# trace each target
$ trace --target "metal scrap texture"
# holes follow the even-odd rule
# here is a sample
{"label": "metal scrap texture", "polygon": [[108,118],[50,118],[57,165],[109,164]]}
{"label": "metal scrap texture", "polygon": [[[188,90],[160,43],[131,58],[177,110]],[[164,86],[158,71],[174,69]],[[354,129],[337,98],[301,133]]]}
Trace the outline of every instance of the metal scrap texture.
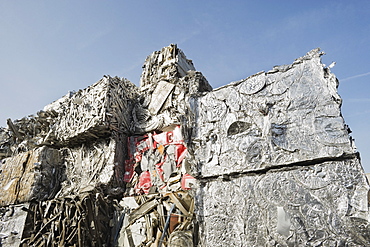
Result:
{"label": "metal scrap texture", "polygon": [[338,80],[320,60],[323,53],[316,48],[289,65],[275,66],[271,71],[258,73],[247,78],[213,90],[201,72],[196,71],[193,64],[176,45],[171,45],[148,56],[144,64],[139,88],[124,78],[106,76],[88,88],[70,93],[50,104],[36,114],[17,120],[8,119],[6,128],[0,128],[0,246],[280,246],[370,246],[368,183],[361,166],[359,156],[340,111],[341,99],[337,92]]}

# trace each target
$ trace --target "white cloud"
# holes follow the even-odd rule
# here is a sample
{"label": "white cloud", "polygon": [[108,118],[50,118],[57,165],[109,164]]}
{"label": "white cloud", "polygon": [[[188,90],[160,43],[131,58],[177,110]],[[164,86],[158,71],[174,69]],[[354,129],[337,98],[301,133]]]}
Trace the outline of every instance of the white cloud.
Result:
{"label": "white cloud", "polygon": [[361,103],[366,102],[370,102],[370,98],[351,98],[347,100],[350,102],[360,102]]}
{"label": "white cloud", "polygon": [[340,79],[341,82],[357,78],[366,76],[370,75],[370,72],[365,73],[352,76],[342,79]]}

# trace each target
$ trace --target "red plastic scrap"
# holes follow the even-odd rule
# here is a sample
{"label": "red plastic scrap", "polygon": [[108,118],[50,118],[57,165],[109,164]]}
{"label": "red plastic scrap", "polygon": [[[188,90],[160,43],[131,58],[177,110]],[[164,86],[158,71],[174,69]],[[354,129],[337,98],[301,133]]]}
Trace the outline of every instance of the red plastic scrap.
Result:
{"label": "red plastic scrap", "polygon": [[140,162],[142,158],[142,154],[140,153],[136,153],[135,156],[135,161],[136,163]]}
{"label": "red plastic scrap", "polygon": [[139,141],[136,141],[136,152],[140,153],[144,153],[146,151],[150,149],[148,148],[150,148],[148,144],[149,144],[148,138],[146,138]]}
{"label": "red plastic scrap", "polygon": [[[181,128],[179,124],[171,131],[157,134],[155,133],[142,136],[130,137],[128,139],[128,150],[129,160],[125,160],[125,167],[124,182],[131,182],[135,172],[134,170],[136,165],[140,163],[145,152],[150,149],[157,149],[162,157],[162,162],[155,164],[155,171],[153,169],[151,172],[156,172],[159,178],[162,182],[165,182],[164,175],[163,165],[167,158],[175,161],[177,167],[180,167],[187,153],[187,149],[184,142],[181,132]],[[148,171],[143,171],[139,177],[139,183],[135,187],[138,191],[142,190],[144,193],[148,193],[149,189],[152,185],[150,178],[150,172]],[[169,145],[175,145],[175,157],[167,157],[166,150]],[[191,189],[187,184],[194,177],[184,175],[184,189]]]}
{"label": "red plastic scrap", "polygon": [[135,187],[135,189],[137,194],[142,194],[143,191],[146,194],[148,194],[149,191],[152,186],[152,183],[150,173],[149,171],[144,171],[140,174],[139,178],[139,181]]}
{"label": "red plastic scrap", "polygon": [[162,145],[168,145],[167,134],[169,132],[164,132],[159,134],[155,134],[154,133],[153,138],[155,142],[156,143]]}
{"label": "red plastic scrap", "polygon": [[187,190],[191,189],[190,185],[195,183],[196,179],[189,174],[185,173],[182,178],[181,181],[181,186],[183,190]]}
{"label": "red plastic scrap", "polygon": [[187,153],[187,148],[182,144],[176,144],[176,158],[175,156],[177,167],[179,167],[180,166],[182,161],[185,157]]}
{"label": "red plastic scrap", "polygon": [[181,129],[179,125],[175,127],[175,128],[173,131],[165,132],[158,134],[153,134],[153,138],[155,142],[162,145],[177,144],[183,144],[184,142],[181,133]]}

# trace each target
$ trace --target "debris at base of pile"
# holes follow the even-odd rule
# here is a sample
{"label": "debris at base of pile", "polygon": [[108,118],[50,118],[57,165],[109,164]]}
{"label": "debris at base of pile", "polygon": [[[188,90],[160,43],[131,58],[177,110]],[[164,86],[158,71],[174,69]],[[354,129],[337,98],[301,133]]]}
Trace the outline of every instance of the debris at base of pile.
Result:
{"label": "debris at base of pile", "polygon": [[122,222],[122,227],[117,239],[116,246],[167,246],[169,240],[173,234],[177,233],[186,232],[193,242],[194,221],[194,199],[187,192],[181,191],[177,192],[170,192],[165,194],[159,193],[129,197],[124,197],[120,203],[123,209]]}
{"label": "debris at base of pile", "polygon": [[32,202],[28,210],[28,214],[25,225],[25,229],[23,232],[21,246],[93,246],[110,246],[112,241],[110,232],[114,222],[113,213],[115,209],[112,201],[105,199],[100,192],[91,191],[87,193],[82,193],[76,196],[59,198],[46,201],[36,202]]}

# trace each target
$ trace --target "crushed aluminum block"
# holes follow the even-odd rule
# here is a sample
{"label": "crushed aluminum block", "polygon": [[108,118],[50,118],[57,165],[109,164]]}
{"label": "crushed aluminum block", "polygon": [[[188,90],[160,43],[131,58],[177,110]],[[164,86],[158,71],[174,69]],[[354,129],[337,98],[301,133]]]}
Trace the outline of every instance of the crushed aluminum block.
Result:
{"label": "crushed aluminum block", "polygon": [[[117,141],[112,139],[108,140],[102,140],[90,144],[88,144],[72,148],[66,148],[62,149],[64,154],[65,178],[62,184],[62,188],[58,196],[65,196],[71,194],[75,194],[81,191],[90,191],[95,188],[104,185],[109,187],[112,181],[118,182],[116,176],[119,176],[119,168],[116,164],[116,154],[121,147]],[[120,176],[118,179],[122,179]]]}
{"label": "crushed aluminum block", "polygon": [[20,246],[23,232],[25,225],[29,203],[23,203],[25,204],[9,205],[11,206],[1,207],[0,210],[0,245],[4,247]]}
{"label": "crushed aluminum block", "polygon": [[196,198],[198,221],[203,222],[200,233],[202,246],[223,246],[227,244],[233,246],[263,246],[266,242],[273,246],[294,246],[298,243],[307,246],[336,246],[340,245],[361,246],[370,246],[370,234],[368,220],[369,211],[366,198],[369,187],[362,172],[361,166],[357,157],[343,161],[331,161],[313,165],[297,167],[290,170],[272,170],[266,173],[231,177],[227,180],[221,179],[210,180],[201,187]]}
{"label": "crushed aluminum block", "polygon": [[300,59],[283,71],[262,72],[245,79],[214,90],[197,99],[195,107],[199,116],[195,122],[197,130],[193,132],[192,138],[197,144],[193,151],[195,152],[196,162],[200,164],[198,172],[204,177],[241,172],[261,170],[275,166],[280,166],[310,160],[320,160],[354,154],[356,151],[340,112],[341,100],[336,90],[337,80],[320,61],[321,51],[313,50],[304,59]]}
{"label": "crushed aluminum block", "polygon": [[104,76],[104,78],[87,88],[73,93],[71,92],[61,98],[46,106],[35,115],[31,115],[14,121],[8,120],[8,129],[0,129],[0,158],[7,157],[39,147],[44,145],[59,148],[65,146],[77,146],[83,143],[90,142],[102,138],[109,138],[114,131],[129,134],[132,122],[132,107],[138,96],[138,88],[126,79],[116,77]]}
{"label": "crushed aluminum block", "polygon": [[61,156],[58,150],[46,147],[42,147],[34,150],[19,154],[9,158],[4,159],[1,165],[0,182],[0,205],[3,206],[29,201],[33,199],[40,200],[45,200],[54,196],[59,191],[60,187],[62,169],[61,166]]}
{"label": "crushed aluminum block", "polygon": [[182,77],[189,71],[194,71],[195,69],[191,60],[188,60],[184,54],[181,50],[177,48],[177,45],[172,44],[171,46],[165,47],[159,52],[155,52],[147,57],[145,64],[143,66],[143,70],[140,83],[141,88],[145,88],[149,84],[155,82],[155,83],[162,79],[167,79],[167,80],[175,78]]}
{"label": "crushed aluminum block", "polygon": [[137,87],[126,79],[121,79],[117,77],[113,78],[109,76],[105,76],[104,78],[86,89],[78,91],[58,104],[54,103],[50,107],[59,113],[58,121],[53,127],[53,132],[55,132],[55,137],[58,142],[65,143],[69,145],[75,145],[79,143],[83,143],[89,140],[94,140],[103,137],[110,136],[112,129],[126,133],[130,133],[131,115],[131,105],[133,100],[137,98]]}

